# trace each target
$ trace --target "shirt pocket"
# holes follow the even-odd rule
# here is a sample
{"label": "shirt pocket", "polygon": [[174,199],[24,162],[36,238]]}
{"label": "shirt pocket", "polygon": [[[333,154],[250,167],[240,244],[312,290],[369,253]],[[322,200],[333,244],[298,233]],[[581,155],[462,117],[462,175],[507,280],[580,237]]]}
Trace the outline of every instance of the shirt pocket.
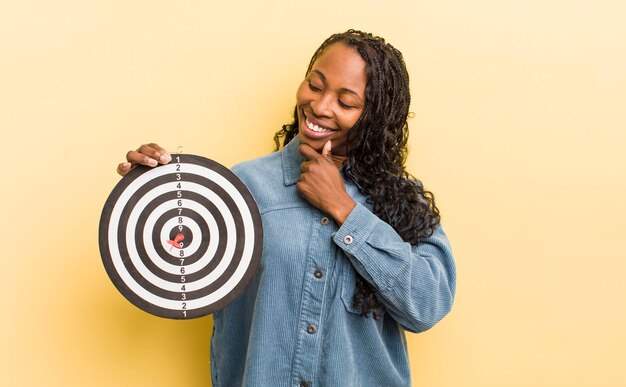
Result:
{"label": "shirt pocket", "polygon": [[351,313],[355,314],[360,315],[360,311],[354,305],[354,296],[356,292],[356,272],[350,263],[345,263],[343,266],[341,282],[341,298],[346,310]]}
{"label": "shirt pocket", "polygon": [[[341,298],[345,308],[349,312],[361,316],[360,309],[354,306],[354,296],[356,292],[356,277],[358,274],[350,262],[348,261],[343,267],[341,282]],[[378,321],[379,323],[383,320],[380,318],[386,314],[386,308],[383,307],[378,313],[379,319],[373,319],[370,321]],[[368,312],[367,317],[373,317],[372,312]],[[380,299],[378,293],[376,296]]]}

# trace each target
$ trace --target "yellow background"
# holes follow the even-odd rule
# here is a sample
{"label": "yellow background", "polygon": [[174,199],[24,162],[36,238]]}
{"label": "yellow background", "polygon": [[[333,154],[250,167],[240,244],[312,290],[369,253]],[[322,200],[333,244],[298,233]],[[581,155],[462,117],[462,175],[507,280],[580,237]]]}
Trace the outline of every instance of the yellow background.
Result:
{"label": "yellow background", "polygon": [[626,339],[626,249],[624,245],[626,226],[626,51],[625,2],[605,0],[349,1],[164,1],[2,0],[0,8],[0,128],[4,151],[1,195],[0,386],[207,386],[209,381],[210,318],[176,322],[147,315],[128,303],[111,284],[101,264],[97,243],[98,220],[104,201],[118,179],[114,169],[129,149],[152,140],[174,151],[180,144],[185,152],[204,155],[227,165],[268,153],[273,147],[272,134],[290,118],[298,85],[314,50],[329,34],[355,27],[384,36],[404,53],[412,79],[411,157],[408,166],[435,194],[458,261],[458,293],[453,313],[431,331],[408,337],[414,386],[623,386]]}

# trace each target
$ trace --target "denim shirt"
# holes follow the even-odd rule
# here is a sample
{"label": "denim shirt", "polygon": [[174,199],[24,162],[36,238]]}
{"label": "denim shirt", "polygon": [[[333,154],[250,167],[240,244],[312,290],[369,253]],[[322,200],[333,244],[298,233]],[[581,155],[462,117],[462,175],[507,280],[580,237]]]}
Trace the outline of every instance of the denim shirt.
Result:
{"label": "denim shirt", "polygon": [[[452,305],[455,292],[455,268],[449,242],[440,226],[432,236],[414,246],[404,242],[395,230],[372,213],[366,199],[351,182],[345,181],[346,189],[357,204],[341,228],[328,216],[299,196],[295,185],[300,175],[300,165],[304,159],[298,152],[299,141],[296,137],[282,151],[236,165],[232,170],[242,179],[254,196],[261,212],[264,234],[263,253],[258,271],[242,295],[222,310],[214,313],[214,328],[211,345],[212,382],[214,387],[260,386],[411,386],[409,362],[404,331],[420,332],[430,328],[448,313]],[[356,288],[356,271],[372,285],[387,308],[381,318],[361,317],[352,303]]]}

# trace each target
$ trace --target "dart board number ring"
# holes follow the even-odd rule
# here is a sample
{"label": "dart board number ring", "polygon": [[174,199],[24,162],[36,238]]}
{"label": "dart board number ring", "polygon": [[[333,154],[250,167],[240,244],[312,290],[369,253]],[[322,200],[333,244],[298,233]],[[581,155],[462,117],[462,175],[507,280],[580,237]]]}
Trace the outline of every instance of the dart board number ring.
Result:
{"label": "dart board number ring", "polygon": [[261,257],[263,237],[260,213],[254,199],[246,187],[233,172],[216,162],[200,156],[176,153],[169,164],[151,168],[138,165],[118,182],[105,203],[100,220],[99,239],[101,257],[108,276],[122,295],[139,308],[157,316],[175,319],[187,319],[201,317],[221,309],[241,294],[255,273]]}

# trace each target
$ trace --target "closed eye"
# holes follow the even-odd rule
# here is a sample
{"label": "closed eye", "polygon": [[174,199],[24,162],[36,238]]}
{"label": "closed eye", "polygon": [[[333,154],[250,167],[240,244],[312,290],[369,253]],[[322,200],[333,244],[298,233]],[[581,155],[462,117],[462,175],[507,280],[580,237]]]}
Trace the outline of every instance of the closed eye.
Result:
{"label": "closed eye", "polygon": [[308,86],[312,91],[317,92],[321,91],[321,89],[315,86],[310,82],[308,82]]}
{"label": "closed eye", "polygon": [[351,109],[355,108],[355,107],[345,103],[340,100],[338,100],[338,103],[342,108],[347,109]]}

